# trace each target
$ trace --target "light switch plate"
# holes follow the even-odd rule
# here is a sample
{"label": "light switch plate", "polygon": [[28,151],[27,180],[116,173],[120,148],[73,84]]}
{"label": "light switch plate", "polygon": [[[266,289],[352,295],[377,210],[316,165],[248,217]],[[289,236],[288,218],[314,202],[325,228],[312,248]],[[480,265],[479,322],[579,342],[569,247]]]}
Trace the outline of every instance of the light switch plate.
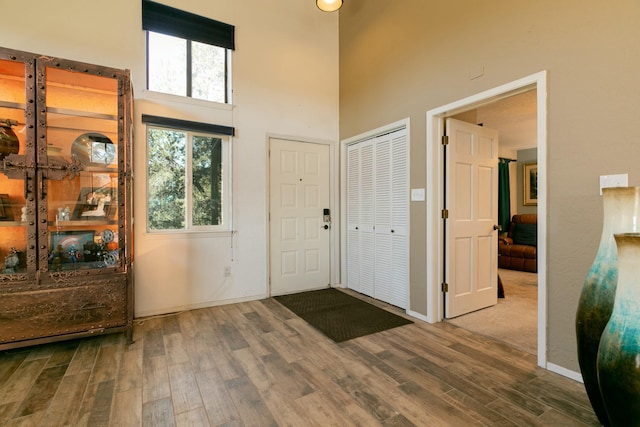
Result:
{"label": "light switch plate", "polygon": [[423,188],[419,188],[415,189],[411,189],[411,201],[425,201],[425,189]]}
{"label": "light switch plate", "polygon": [[616,174],[614,175],[606,175],[600,176],[600,195],[602,195],[602,188],[621,187],[628,187],[628,174]]}

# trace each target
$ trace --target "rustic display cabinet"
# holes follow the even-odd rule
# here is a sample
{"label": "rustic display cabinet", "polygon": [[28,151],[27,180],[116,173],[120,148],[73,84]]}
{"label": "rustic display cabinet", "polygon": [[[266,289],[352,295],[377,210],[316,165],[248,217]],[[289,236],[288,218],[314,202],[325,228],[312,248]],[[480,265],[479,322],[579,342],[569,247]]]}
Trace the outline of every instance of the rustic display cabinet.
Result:
{"label": "rustic display cabinet", "polygon": [[133,319],[132,186],[131,175],[132,153],[132,99],[129,71],[120,70],[0,48],[0,350],[110,332],[125,332],[130,341]]}

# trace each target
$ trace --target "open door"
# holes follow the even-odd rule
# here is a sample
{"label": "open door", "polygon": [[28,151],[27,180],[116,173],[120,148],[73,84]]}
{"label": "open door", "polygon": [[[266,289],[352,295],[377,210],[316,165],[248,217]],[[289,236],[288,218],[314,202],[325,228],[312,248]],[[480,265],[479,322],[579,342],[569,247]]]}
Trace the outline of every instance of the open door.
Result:
{"label": "open door", "polygon": [[451,318],[497,304],[497,254],[498,166],[498,131],[448,118],[445,125],[449,143],[444,145],[446,164],[445,188],[447,217],[445,227],[444,251],[445,255],[445,318]]}

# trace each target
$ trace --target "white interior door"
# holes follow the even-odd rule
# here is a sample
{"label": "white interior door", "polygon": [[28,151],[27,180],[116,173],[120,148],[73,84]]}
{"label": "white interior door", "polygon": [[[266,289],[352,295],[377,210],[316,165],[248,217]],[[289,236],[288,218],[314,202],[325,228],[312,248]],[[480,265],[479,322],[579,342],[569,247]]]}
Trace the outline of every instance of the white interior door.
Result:
{"label": "white interior door", "polygon": [[330,208],[329,171],[330,150],[328,145],[308,143],[279,139],[270,139],[270,295],[278,295],[328,287],[330,283],[330,221],[324,221],[324,209]]}
{"label": "white interior door", "polygon": [[497,224],[498,196],[498,131],[451,119],[447,119],[446,127],[449,140],[447,155],[446,195],[448,214],[446,228],[445,254],[446,258],[445,279],[449,289],[445,294],[445,314],[447,318],[454,317],[497,304],[497,232],[493,226]]}

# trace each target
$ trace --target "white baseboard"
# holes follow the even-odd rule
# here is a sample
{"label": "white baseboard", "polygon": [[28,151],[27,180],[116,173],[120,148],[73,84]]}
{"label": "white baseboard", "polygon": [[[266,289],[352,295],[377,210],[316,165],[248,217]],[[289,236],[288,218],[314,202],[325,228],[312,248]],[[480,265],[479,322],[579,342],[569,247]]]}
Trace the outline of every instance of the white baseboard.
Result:
{"label": "white baseboard", "polygon": [[550,371],[566,377],[578,382],[583,383],[583,379],[581,373],[573,371],[555,364],[551,363],[547,363],[546,369]]}
{"label": "white baseboard", "polygon": [[418,319],[425,322],[430,323],[431,323],[427,317],[427,316],[424,315],[410,310],[406,310],[406,314],[410,316]]}
{"label": "white baseboard", "polygon": [[142,320],[146,317],[156,316],[203,308],[211,307],[230,304],[258,300],[267,298],[267,294],[261,294],[252,296],[219,300],[187,305],[171,307],[155,310],[136,312],[134,318]]}

